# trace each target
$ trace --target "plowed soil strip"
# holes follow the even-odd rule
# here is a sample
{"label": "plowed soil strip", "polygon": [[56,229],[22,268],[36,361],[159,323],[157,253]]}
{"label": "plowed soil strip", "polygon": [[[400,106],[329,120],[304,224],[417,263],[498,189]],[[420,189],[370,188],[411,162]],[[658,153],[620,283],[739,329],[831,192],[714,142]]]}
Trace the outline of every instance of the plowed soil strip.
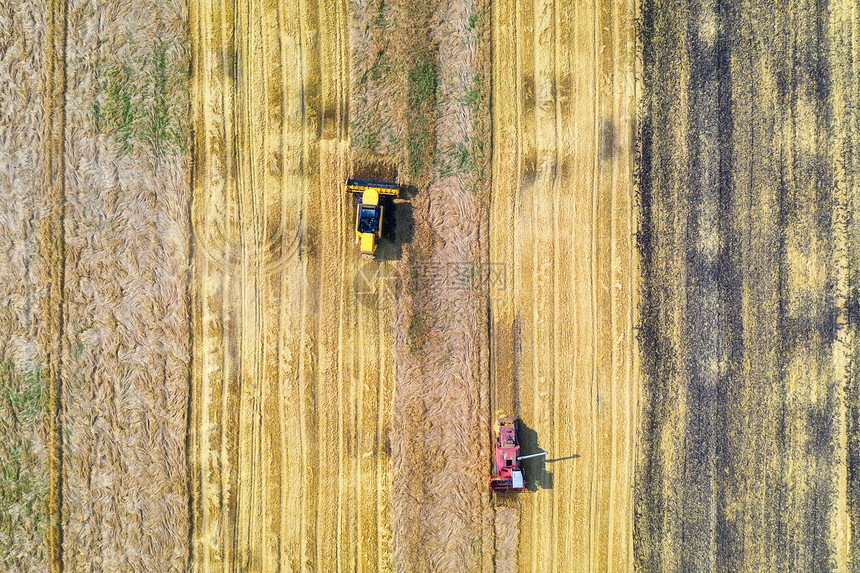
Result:
{"label": "plowed soil strip", "polygon": [[848,214],[857,194],[856,144],[849,134],[856,125],[856,5],[838,2],[826,5],[788,0],[777,4],[753,1],[729,4],[707,1],[671,5],[643,2],[643,65],[641,177],[643,285],[642,329],[644,390],[642,447],[637,482],[636,562],[643,571],[736,570],[828,570],[848,566],[848,551],[855,552],[847,518],[856,515],[856,480],[843,473],[842,460],[847,457],[850,476],[858,391],[846,356],[856,352],[856,319],[851,319],[847,274],[857,270],[848,246],[857,229]]}
{"label": "plowed soil strip", "polygon": [[634,92],[634,9],[632,5],[549,1],[493,2],[493,189],[490,213],[490,259],[507,265],[505,281],[491,282],[494,417],[513,414],[520,418],[523,453],[548,450],[547,460],[526,461],[531,495],[520,497],[519,571],[630,571],[632,564],[632,488],[636,389],[636,365],[633,336],[636,278],[632,179]]}
{"label": "plowed soil strip", "polygon": [[194,122],[198,133],[194,193],[195,276],[193,293],[201,308],[194,321],[190,456],[192,471],[193,514],[192,569],[202,571],[241,568],[256,570],[376,571],[390,568],[388,512],[389,465],[382,445],[388,430],[392,376],[390,358],[390,313],[386,304],[358,305],[355,289],[360,268],[350,240],[351,203],[343,188],[349,172],[347,145],[349,70],[347,3],[320,0],[243,6],[214,2],[193,3],[192,28],[197,66],[193,78]]}

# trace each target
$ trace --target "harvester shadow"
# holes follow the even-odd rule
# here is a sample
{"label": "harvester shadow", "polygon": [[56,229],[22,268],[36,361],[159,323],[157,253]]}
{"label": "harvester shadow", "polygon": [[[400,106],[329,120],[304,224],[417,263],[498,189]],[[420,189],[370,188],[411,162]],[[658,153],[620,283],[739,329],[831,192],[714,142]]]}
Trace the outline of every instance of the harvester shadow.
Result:
{"label": "harvester shadow", "polygon": [[411,242],[414,234],[414,219],[412,203],[408,200],[417,191],[412,187],[403,187],[398,200],[387,200],[384,204],[380,244],[377,250],[376,259],[382,261],[392,261],[401,259],[404,245]]}
{"label": "harvester shadow", "polygon": [[[553,489],[553,473],[546,470],[546,461],[545,456],[540,456],[534,458],[524,459],[523,462],[526,478],[526,489],[531,492],[535,492],[539,489]],[[538,436],[536,431],[528,427],[522,420],[518,420],[518,437],[520,445],[520,455],[524,456],[543,451],[539,444]]]}

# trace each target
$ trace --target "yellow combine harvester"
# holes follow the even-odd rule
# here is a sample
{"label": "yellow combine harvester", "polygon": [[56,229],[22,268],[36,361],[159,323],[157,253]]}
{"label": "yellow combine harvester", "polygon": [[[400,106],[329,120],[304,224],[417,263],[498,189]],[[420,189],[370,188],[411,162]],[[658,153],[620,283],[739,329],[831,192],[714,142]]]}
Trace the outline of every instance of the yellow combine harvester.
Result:
{"label": "yellow combine harvester", "polygon": [[356,197],[357,208],[356,213],[355,241],[360,247],[361,256],[373,258],[382,227],[383,207],[380,203],[380,196],[398,196],[400,187],[396,184],[367,180],[347,179],[347,191]]}

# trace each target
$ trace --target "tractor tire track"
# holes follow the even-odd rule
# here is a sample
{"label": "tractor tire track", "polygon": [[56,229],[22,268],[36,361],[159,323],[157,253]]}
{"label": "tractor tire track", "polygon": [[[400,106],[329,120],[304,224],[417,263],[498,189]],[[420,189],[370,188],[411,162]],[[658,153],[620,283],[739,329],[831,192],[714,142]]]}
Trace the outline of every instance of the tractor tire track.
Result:
{"label": "tractor tire track", "polygon": [[63,570],[63,548],[62,510],[63,473],[62,382],[63,330],[65,275],[65,243],[64,238],[65,198],[65,126],[67,5],[65,0],[52,0],[47,7],[47,21],[45,107],[45,132],[43,136],[45,171],[44,185],[47,192],[48,211],[42,227],[42,255],[49,269],[47,279],[48,291],[43,303],[48,339],[46,354],[48,409],[48,466],[49,480],[48,517],[48,551],[50,570],[55,573]]}

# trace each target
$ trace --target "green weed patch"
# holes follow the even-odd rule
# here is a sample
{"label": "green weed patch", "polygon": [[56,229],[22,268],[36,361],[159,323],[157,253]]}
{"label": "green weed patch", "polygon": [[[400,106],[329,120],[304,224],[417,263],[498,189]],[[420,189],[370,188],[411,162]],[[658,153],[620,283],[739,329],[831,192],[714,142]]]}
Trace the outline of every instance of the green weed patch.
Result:
{"label": "green weed patch", "polygon": [[36,436],[40,433],[47,402],[43,390],[43,374],[41,369],[19,371],[11,362],[0,363],[0,563],[12,567],[16,564],[16,549],[20,544],[22,537],[31,539],[43,537],[47,520],[47,510],[48,478],[40,464],[35,449]]}
{"label": "green weed patch", "polygon": [[144,57],[129,58],[103,66],[99,73],[93,110],[97,131],[110,135],[118,144],[123,154],[140,152],[151,156],[157,165],[163,158],[185,151],[188,136],[187,113],[187,70],[178,64],[178,45],[172,41],[157,41]]}

